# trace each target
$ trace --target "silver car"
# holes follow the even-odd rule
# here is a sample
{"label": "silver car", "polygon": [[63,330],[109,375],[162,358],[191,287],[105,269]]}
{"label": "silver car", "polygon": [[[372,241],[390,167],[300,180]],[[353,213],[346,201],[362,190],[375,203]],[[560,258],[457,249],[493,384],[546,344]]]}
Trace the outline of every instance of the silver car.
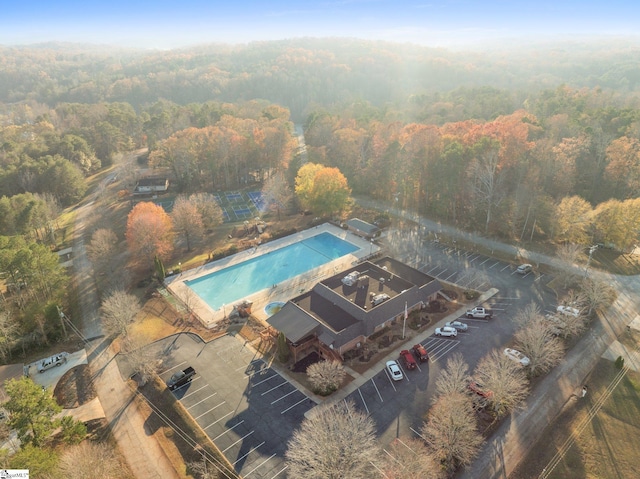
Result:
{"label": "silver car", "polygon": [[399,381],[403,379],[403,374],[397,362],[393,360],[391,360],[386,362],[386,367],[389,374],[394,381]]}
{"label": "silver car", "polygon": [[454,328],[459,331],[467,331],[468,329],[468,325],[459,321],[453,321],[445,323],[445,327],[450,327]]}

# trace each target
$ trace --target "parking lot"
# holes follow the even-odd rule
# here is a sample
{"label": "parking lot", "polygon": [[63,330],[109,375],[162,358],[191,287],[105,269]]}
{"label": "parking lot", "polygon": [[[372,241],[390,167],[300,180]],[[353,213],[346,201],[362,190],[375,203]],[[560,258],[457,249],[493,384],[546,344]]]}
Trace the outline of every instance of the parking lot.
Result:
{"label": "parking lot", "polygon": [[[407,263],[445,282],[456,282],[464,288],[487,290],[493,286],[500,291],[484,303],[494,314],[492,319],[466,319],[462,309],[456,317],[468,325],[468,330],[452,338],[424,336],[420,342],[430,354],[429,363],[419,363],[415,370],[407,371],[399,360],[404,376],[402,381],[393,381],[382,364],[376,366],[377,371],[346,397],[374,419],[381,442],[384,446],[397,438],[418,436],[424,416],[432,403],[436,380],[451,354],[460,353],[473,371],[479,360],[493,348],[504,348],[511,340],[516,327],[510,319],[518,309],[533,301],[544,311],[555,308],[555,298],[543,285],[550,279],[538,274],[536,270],[524,275],[516,274],[514,264],[424,239],[419,235],[402,232],[401,251],[390,252]],[[164,380],[189,365],[198,371],[194,380],[174,393],[197,422],[243,477],[252,478],[286,478],[284,454],[292,433],[315,404],[284,377],[268,366],[237,338],[226,336],[205,345],[196,336],[182,335],[176,339],[170,338],[154,345],[165,357]],[[409,349],[414,343],[402,346]]]}
{"label": "parking lot", "polygon": [[283,458],[287,443],[294,429],[298,427],[307,411],[315,404],[289,382],[247,348],[241,340],[230,336],[225,336],[205,345],[197,337],[185,334],[156,344],[159,353],[166,353],[161,377],[167,380],[176,372],[190,366],[195,368],[196,374],[193,381],[173,392],[189,413],[226,457],[240,475],[245,478],[265,479],[286,477]]}

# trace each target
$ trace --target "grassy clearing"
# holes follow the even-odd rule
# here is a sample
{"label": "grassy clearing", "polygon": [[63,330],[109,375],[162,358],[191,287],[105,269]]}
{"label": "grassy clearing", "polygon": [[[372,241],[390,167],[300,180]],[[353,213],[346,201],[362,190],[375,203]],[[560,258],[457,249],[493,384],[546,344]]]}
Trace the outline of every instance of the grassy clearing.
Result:
{"label": "grassy clearing", "polygon": [[582,431],[578,429],[588,418],[589,411],[606,392],[611,382],[619,372],[611,361],[601,359],[588,379],[589,393],[585,398],[572,397],[558,419],[546,429],[541,439],[532,449],[530,454],[509,479],[535,479],[572,434],[577,434],[576,443],[567,451],[562,460],[548,477],[552,479],[578,479],[586,478],[615,479],[640,477],[640,463],[637,458],[638,444],[640,444],[640,373],[630,370],[606,400],[601,409]]}

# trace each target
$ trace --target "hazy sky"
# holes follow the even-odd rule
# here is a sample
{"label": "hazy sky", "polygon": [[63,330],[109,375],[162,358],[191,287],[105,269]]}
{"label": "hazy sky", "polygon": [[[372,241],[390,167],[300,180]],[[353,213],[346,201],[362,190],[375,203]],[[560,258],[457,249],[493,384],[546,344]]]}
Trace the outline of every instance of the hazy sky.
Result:
{"label": "hazy sky", "polygon": [[307,36],[342,36],[412,42],[435,46],[446,46],[471,43],[486,39],[526,36],[539,40],[552,36],[590,35],[594,34],[637,35],[640,31],[640,1],[636,0],[408,0],[263,0],[161,0],[147,1],[125,0],[0,0],[0,45],[37,43],[47,41],[74,41],[155,48],[166,48],[208,42],[227,42],[236,43]]}

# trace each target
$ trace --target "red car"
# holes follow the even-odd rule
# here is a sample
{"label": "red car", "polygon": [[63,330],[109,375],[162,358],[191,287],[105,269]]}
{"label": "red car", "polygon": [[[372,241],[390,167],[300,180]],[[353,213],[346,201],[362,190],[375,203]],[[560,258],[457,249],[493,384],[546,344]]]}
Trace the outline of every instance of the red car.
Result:
{"label": "red car", "polygon": [[405,367],[410,370],[416,368],[417,364],[413,356],[409,350],[403,350],[400,352],[400,356]]}
{"label": "red car", "polygon": [[429,359],[428,354],[425,348],[420,344],[417,344],[412,347],[412,351],[417,359],[421,362],[427,362]]}
{"label": "red car", "polygon": [[485,389],[483,385],[471,380],[468,385],[468,388],[473,392],[485,398],[490,398],[493,396],[493,392]]}

